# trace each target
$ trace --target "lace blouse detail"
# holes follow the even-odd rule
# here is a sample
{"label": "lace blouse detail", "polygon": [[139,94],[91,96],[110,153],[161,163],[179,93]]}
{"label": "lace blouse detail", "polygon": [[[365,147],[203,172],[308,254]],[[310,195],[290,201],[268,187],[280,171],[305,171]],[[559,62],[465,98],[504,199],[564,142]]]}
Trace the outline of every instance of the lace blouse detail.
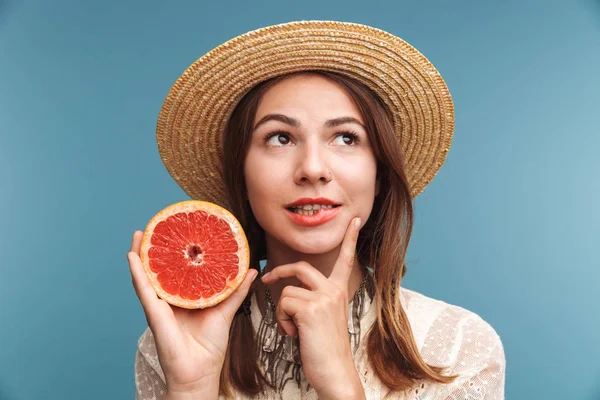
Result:
{"label": "lace blouse detail", "polygon": [[[424,360],[429,364],[435,366],[449,366],[448,373],[458,375],[457,379],[449,384],[438,384],[427,381],[417,381],[411,388],[401,392],[389,393],[389,389],[380,381],[368,363],[364,338],[376,319],[375,301],[365,300],[367,311],[360,320],[361,341],[354,355],[354,361],[368,400],[382,399],[388,395],[389,400],[423,400],[427,399],[460,400],[482,399],[489,400],[504,399],[505,369],[506,362],[502,343],[496,331],[478,315],[463,308],[430,298],[409,289],[401,288],[401,303],[408,316],[416,343]],[[138,341],[138,347],[135,357],[135,372],[136,400],[161,400],[166,392],[165,380],[159,362],[152,333],[148,327]],[[271,390],[252,399],[258,400],[301,399],[317,399],[317,394],[310,386],[299,369],[301,388],[296,383],[296,379],[292,380],[278,393]],[[260,313],[253,295],[252,302],[252,323],[256,333],[260,323]],[[239,393],[235,393],[235,399],[242,400],[251,398]],[[226,400],[221,395],[218,400]]]}

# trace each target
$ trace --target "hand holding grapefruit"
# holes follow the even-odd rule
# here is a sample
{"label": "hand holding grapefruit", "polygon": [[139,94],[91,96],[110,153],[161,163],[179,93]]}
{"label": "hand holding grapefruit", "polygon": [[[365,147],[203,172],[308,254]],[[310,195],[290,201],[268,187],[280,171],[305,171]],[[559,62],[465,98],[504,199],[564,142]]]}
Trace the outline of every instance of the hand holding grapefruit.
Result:
{"label": "hand holding grapefruit", "polygon": [[134,288],[144,310],[149,327],[153,334],[161,367],[165,376],[169,392],[183,392],[212,397],[217,397],[219,378],[227,348],[230,326],[234,316],[247,294],[251,284],[258,274],[255,270],[248,272],[248,249],[246,240],[239,224],[227,211],[211,203],[194,201],[173,204],[153,217],[144,233],[138,231],[134,233],[131,248],[128,257]]}

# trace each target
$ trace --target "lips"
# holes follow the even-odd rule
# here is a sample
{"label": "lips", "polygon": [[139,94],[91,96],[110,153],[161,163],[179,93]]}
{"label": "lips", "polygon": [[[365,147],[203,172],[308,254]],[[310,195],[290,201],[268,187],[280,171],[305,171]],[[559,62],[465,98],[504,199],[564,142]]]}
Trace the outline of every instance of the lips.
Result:
{"label": "lips", "polygon": [[311,227],[320,225],[332,220],[338,215],[342,207],[337,207],[327,208],[321,209],[313,215],[307,215],[294,213],[294,212],[287,209],[285,211],[289,218],[295,223],[302,226]]}

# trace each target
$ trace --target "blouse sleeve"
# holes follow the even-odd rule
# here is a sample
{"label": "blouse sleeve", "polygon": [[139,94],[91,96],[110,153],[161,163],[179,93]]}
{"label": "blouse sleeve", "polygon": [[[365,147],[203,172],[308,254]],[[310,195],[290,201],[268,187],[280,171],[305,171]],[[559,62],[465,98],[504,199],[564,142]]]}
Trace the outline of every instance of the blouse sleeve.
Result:
{"label": "blouse sleeve", "polygon": [[166,384],[164,380],[156,352],[153,337],[151,332],[148,328],[138,341],[138,347],[135,358],[135,371],[136,400],[161,400],[166,394]]}
{"label": "blouse sleeve", "polygon": [[435,398],[450,400],[480,399],[485,400],[502,400],[505,396],[505,373],[506,361],[503,346],[499,336],[493,328],[476,314],[472,313],[459,321],[456,327],[456,346],[454,350],[452,367],[449,372],[458,375],[455,381],[448,385],[441,386],[441,393]]}

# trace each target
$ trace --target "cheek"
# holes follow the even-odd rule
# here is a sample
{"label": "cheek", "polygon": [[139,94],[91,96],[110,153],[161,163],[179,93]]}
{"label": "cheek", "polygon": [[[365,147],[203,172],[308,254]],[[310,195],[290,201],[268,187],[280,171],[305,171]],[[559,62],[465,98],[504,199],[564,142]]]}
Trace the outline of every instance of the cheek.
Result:
{"label": "cheek", "polygon": [[345,174],[347,185],[352,188],[354,193],[361,195],[370,195],[375,192],[376,186],[376,179],[377,169],[376,162],[371,160],[360,160],[363,162],[357,162],[352,164],[353,166],[351,170],[347,169],[348,173]]}
{"label": "cheek", "polygon": [[245,166],[244,176],[247,192],[248,199],[254,211],[256,206],[260,205],[264,203],[263,198],[265,194],[263,186],[266,179],[260,179],[261,174],[256,165],[251,162],[251,159],[249,163],[248,161]]}
{"label": "cheek", "polygon": [[245,179],[246,181],[247,195],[251,210],[259,225],[265,230],[265,225],[268,225],[268,207],[266,203],[268,194],[264,192],[264,188],[261,186],[263,183],[253,175],[250,177]]}
{"label": "cheek", "polygon": [[347,176],[345,186],[351,202],[354,208],[353,212],[361,216],[364,222],[370,216],[375,200],[377,193],[376,172],[376,163],[367,162],[357,163],[357,168],[353,169],[353,175]]}
{"label": "cheek", "polygon": [[270,179],[264,174],[267,173],[259,157],[251,149],[247,155],[244,165],[244,177],[249,199],[251,203],[256,203],[255,198],[261,195],[263,190],[262,185],[264,185],[264,181]]}
{"label": "cheek", "polygon": [[261,225],[268,224],[268,220],[271,219],[272,212],[278,205],[282,204],[279,196],[281,196],[281,177],[277,175],[277,170],[254,158],[248,156],[244,169],[244,176],[247,192],[248,199],[253,212],[257,220]]}

